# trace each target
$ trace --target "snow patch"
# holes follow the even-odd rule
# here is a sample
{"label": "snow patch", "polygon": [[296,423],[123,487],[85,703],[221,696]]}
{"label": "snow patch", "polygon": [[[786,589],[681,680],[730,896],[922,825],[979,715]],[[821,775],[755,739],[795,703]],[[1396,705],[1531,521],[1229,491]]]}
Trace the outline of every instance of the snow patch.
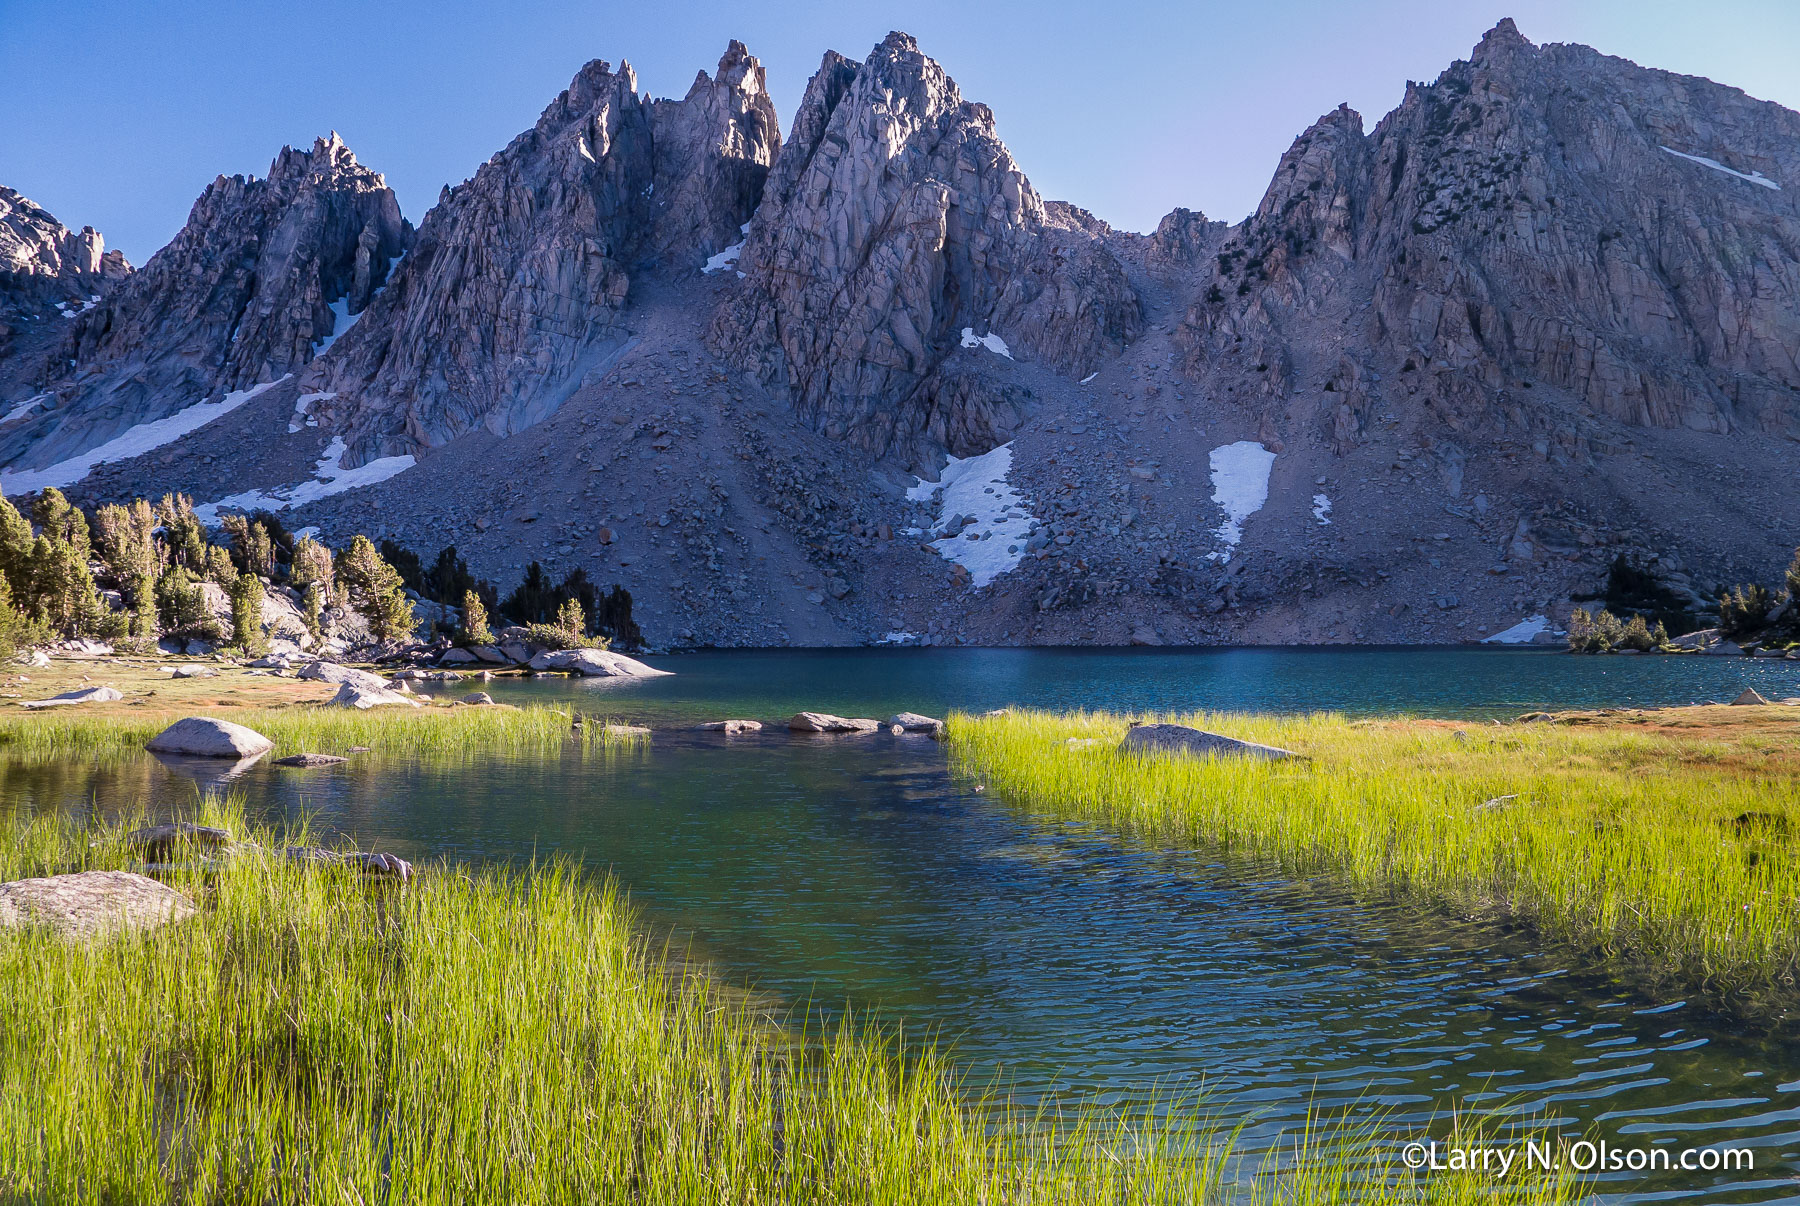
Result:
{"label": "snow patch", "polygon": [[355,315],[350,315],[348,311],[348,295],[330,303],[328,307],[334,316],[334,322],[331,332],[316,342],[314,351],[315,357],[322,356],[338,338],[347,333],[361,316],[362,311]]}
{"label": "snow patch", "polygon": [[311,407],[314,402],[335,399],[338,395],[334,391],[303,394],[297,398],[293,416],[288,425],[288,434],[298,433],[305,426],[317,426],[318,422],[311,414]]}
{"label": "snow patch", "polygon": [[78,308],[72,308],[70,303],[60,300],[54,303],[59,313],[66,319],[73,319],[81,314],[93,309],[99,300],[99,295],[92,295]]}
{"label": "snow patch", "polygon": [[1088,384],[1098,376],[1098,371],[1090,374],[1086,377],[1080,380],[1079,384],[1084,385]]}
{"label": "snow patch", "polygon": [[917,634],[901,630],[896,630],[887,633],[880,638],[878,644],[889,645],[911,645],[920,642],[922,638]]}
{"label": "snow patch", "polygon": [[41,402],[51,397],[50,393],[40,393],[19,403],[0,418],[0,426],[7,425],[24,416]]}
{"label": "snow patch", "polygon": [[1008,346],[998,334],[992,332],[983,336],[975,336],[973,327],[966,327],[962,329],[961,347],[966,348],[984,346],[989,350],[1005,358],[1012,359]]}
{"label": "snow patch", "polygon": [[0,471],[0,488],[8,495],[30,492],[52,487],[63,488],[80,481],[99,465],[134,458],[170,443],[247,403],[269,389],[287,380],[292,374],[285,374],[281,378],[242,390],[229,392],[217,402],[201,402],[161,419],[138,425],[84,453],[39,470]]}
{"label": "snow patch", "polygon": [[340,467],[346,445],[341,436],[333,438],[316,465],[313,478],[285,488],[275,488],[270,491],[250,490],[196,507],[195,514],[209,526],[216,526],[221,510],[249,511],[260,510],[275,511],[297,507],[358,488],[380,483],[412,467],[417,460],[411,455],[380,458],[357,468],[347,469]]}
{"label": "snow patch", "polygon": [[703,272],[711,273],[723,270],[736,264],[745,244],[741,241],[728,247],[708,259],[703,268]]}
{"label": "snow patch", "polygon": [[1332,522],[1329,517],[1331,509],[1330,499],[1325,494],[1314,494],[1313,499],[1312,514],[1321,526],[1329,526]]}
{"label": "snow patch", "polygon": [[1662,145],[1660,149],[1670,154],[1713,169],[1745,181],[1779,192],[1781,187],[1778,183],[1764,176],[1759,171],[1747,174],[1734,170],[1715,160],[1707,157],[1681,152]]}
{"label": "snow patch", "polygon": [[596,162],[585,136],[578,136],[578,147],[580,156],[590,162]]}
{"label": "snow patch", "polygon": [[974,587],[982,588],[1002,574],[1016,567],[1024,557],[1027,532],[1036,522],[1024,508],[1022,497],[1005,481],[1013,460],[1010,442],[978,456],[961,459],[952,457],[936,483],[920,480],[906,492],[912,502],[939,497],[939,522],[960,516],[974,517],[974,522],[931,542],[930,546],[942,556],[968,569]]}
{"label": "snow patch", "polygon": [[1539,635],[1551,630],[1549,618],[1541,614],[1532,616],[1501,632],[1483,639],[1482,643],[1517,644],[1529,644]]}
{"label": "snow patch", "polygon": [[1224,509],[1227,518],[1214,532],[1227,547],[1222,551],[1212,555],[1212,559],[1228,563],[1233,548],[1241,542],[1244,522],[1267,502],[1269,478],[1275,456],[1256,441],[1239,441],[1212,450],[1209,459],[1213,489],[1212,500]]}

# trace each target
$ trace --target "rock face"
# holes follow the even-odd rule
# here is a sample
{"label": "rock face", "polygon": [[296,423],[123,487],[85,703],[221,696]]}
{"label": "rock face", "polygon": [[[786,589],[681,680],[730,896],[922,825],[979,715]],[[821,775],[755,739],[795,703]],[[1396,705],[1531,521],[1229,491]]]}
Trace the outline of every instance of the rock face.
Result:
{"label": "rock face", "polygon": [[1179,333],[1189,377],[1222,390],[1229,386],[1259,412],[1325,382],[1315,419],[1343,452],[1371,426],[1372,380],[1388,379],[1455,433],[1535,435],[1568,459],[1582,459],[1593,416],[1646,427],[1800,436],[1800,260],[1792,250],[1800,244],[1800,115],[1705,80],[1649,70],[1578,45],[1533,46],[1507,19],[1432,84],[1410,84],[1403,103],[1366,136],[1359,116],[1345,107],[1321,119],[1288,150],[1256,214],[1232,233]]}
{"label": "rock face", "polygon": [[153,752],[169,754],[238,759],[257,756],[270,750],[274,744],[267,738],[243,725],[208,717],[188,717],[176,722],[150,741],[145,748]]}
{"label": "rock face", "polygon": [[343,349],[306,378],[304,389],[328,395],[313,412],[342,431],[350,448],[345,465],[436,446],[480,426],[502,436],[527,428],[554,412],[587,375],[605,373],[629,337],[620,322],[634,267],[661,262],[695,269],[734,241],[753,212],[780,138],[759,62],[733,41],[712,78],[700,77],[683,101],[641,98],[633,69],[595,60],[547,107],[538,122],[454,189],[447,189],[421,224],[416,247]]}
{"label": "rock face", "polygon": [[0,883],[0,929],[21,929],[40,925],[68,939],[89,939],[127,929],[148,929],[189,918],[198,911],[184,894],[145,876],[121,871],[89,871]]}
{"label": "rock face", "polygon": [[41,359],[55,347],[60,328],[72,318],[93,307],[117,283],[132,272],[121,253],[104,251],[104,238],[90,226],[73,232],[47,211],[13,189],[0,185],[0,358],[15,352],[15,336],[37,335],[38,355],[0,375],[0,388],[41,371]]}
{"label": "rock face", "polygon": [[1264,760],[1283,760],[1300,756],[1292,751],[1240,740],[1192,727],[1170,724],[1132,725],[1118,747],[1120,752],[1138,754],[1177,754],[1204,757],[1241,757]]}
{"label": "rock face", "polygon": [[138,425],[227,393],[273,381],[308,364],[325,342],[363,310],[412,235],[381,175],[361,166],[335,133],[305,151],[284,147],[263,179],[221,176],[196,200],[185,227],[136,274],[73,323],[63,352],[75,366],[55,385],[55,409],[20,432],[0,437],[0,460],[14,467],[36,468],[73,456]]}
{"label": "rock face", "polygon": [[969,456],[999,444],[1020,416],[1021,398],[945,368],[968,328],[977,336],[998,333],[1013,356],[1043,361],[1061,372],[1083,376],[1139,334],[1142,323],[1138,300],[1116,259],[1085,229],[1055,220],[996,135],[990,109],[962,98],[953,80],[905,34],[894,33],[859,65],[831,51],[811,81],[737,262],[745,286],[715,321],[708,338],[714,349],[780,390],[816,429],[879,455],[894,450],[926,462],[939,450]]}

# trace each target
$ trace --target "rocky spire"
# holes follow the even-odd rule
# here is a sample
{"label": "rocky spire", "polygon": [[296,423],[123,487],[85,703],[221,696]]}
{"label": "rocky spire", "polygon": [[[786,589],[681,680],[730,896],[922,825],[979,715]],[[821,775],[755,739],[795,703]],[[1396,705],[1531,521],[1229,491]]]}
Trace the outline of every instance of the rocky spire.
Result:
{"label": "rocky spire", "polygon": [[[1709,81],[1649,70],[1580,46],[1532,46],[1507,19],[1434,82],[1409,86],[1404,102],[1367,137],[1348,109],[1328,115],[1294,143],[1257,212],[1222,246],[1219,264],[1177,334],[1193,377],[1249,383],[1237,396],[1285,398],[1305,380],[1399,378],[1409,403],[1464,432],[1511,432],[1578,449],[1592,420],[1724,432],[1740,426],[1800,436],[1800,369],[1791,335],[1800,325],[1800,266],[1788,250],[1800,244],[1800,116]],[[1365,420],[1340,389],[1321,399],[1322,416],[1342,448]],[[1358,364],[1351,373],[1321,334],[1346,321]]]}
{"label": "rocky spire", "polygon": [[438,445],[479,426],[505,435],[543,420],[626,337],[620,323],[633,272],[661,265],[691,272],[734,241],[754,210],[780,138],[759,62],[733,41],[712,77],[700,76],[682,101],[642,99],[630,64],[587,63],[535,124],[453,190],[448,188],[421,225],[416,248],[351,336],[308,377],[307,389],[335,395],[315,412],[346,435],[349,464]]}
{"label": "rocky spire", "polygon": [[962,328],[1000,332],[1016,355],[1044,361],[1064,372],[1085,372],[1136,334],[1141,322],[1138,302],[1117,262],[1085,232],[1047,222],[1045,206],[996,134],[989,108],[963,99],[953,80],[906,35],[893,32],[860,65],[829,52],[810,83],[738,263],[747,280],[711,328],[711,345],[788,393],[796,409],[820,430],[881,455],[897,448],[916,458],[935,446],[962,452],[981,451],[1002,439],[1012,404],[967,383],[949,390],[940,368],[959,345]]}
{"label": "rocky spire", "polygon": [[356,313],[411,235],[382,176],[358,165],[335,134],[307,151],[283,147],[266,178],[221,175],[198,198],[183,229],[137,273],[73,324],[66,355],[75,365],[56,389],[59,405],[42,419],[0,442],[0,457],[26,468],[73,456],[131,427],[230,391],[273,380],[305,365],[338,323]]}
{"label": "rocky spire", "polygon": [[91,307],[93,299],[132,270],[121,253],[105,251],[103,238],[91,225],[73,232],[47,211],[11,188],[0,186],[0,356],[8,353],[15,335],[42,321],[64,322],[68,313]]}

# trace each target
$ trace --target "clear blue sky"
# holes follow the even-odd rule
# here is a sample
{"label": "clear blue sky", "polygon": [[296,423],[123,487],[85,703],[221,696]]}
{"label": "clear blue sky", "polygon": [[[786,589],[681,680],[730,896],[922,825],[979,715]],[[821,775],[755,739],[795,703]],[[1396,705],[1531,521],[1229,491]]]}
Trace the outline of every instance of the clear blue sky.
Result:
{"label": "clear blue sky", "polygon": [[0,177],[75,227],[93,225],[138,264],[180,229],[194,198],[217,173],[265,173],[276,150],[337,128],[362,161],[383,172],[416,223],[446,183],[458,182],[526,126],[589,58],[629,59],[646,91],[679,96],[735,35],[763,60],[785,132],[793,107],[827,47],[860,59],[889,29],[904,29],[945,66],[967,96],[992,106],[1002,136],[1043,195],[1079,203],[1124,229],[1147,229],[1176,204],[1235,222],[1254,207],[1283,149],[1318,115],[1346,101],[1371,125],[1401,98],[1407,78],[1431,79],[1506,14],[1535,42],[1583,42],[1650,66],[1707,76],[1800,110],[1800,3],[1795,0],[1365,0],[1256,0],[1222,3],[911,0],[907,3],[583,3],[576,0],[446,0],[388,4],[342,0],[0,0]]}

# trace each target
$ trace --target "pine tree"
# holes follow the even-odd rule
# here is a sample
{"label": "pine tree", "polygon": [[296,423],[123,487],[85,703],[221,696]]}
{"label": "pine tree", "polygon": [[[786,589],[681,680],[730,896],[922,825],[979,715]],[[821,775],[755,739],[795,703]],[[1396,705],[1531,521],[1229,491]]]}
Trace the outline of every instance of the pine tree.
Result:
{"label": "pine tree", "polygon": [[208,544],[204,526],[195,514],[190,499],[184,494],[165,495],[156,508],[157,517],[164,529],[165,561],[169,564],[178,564],[198,574],[205,574]]}
{"label": "pine tree", "polygon": [[221,635],[217,621],[206,606],[202,593],[186,569],[179,565],[172,565],[165,571],[155,586],[155,599],[161,630],[172,637],[217,641]]}
{"label": "pine tree", "polygon": [[232,644],[248,655],[264,652],[267,647],[262,624],[263,585],[259,577],[251,573],[245,573],[238,576],[230,588],[232,615]]}
{"label": "pine tree", "polygon": [[159,568],[154,536],[157,521],[148,503],[140,499],[129,507],[106,505],[99,508],[95,515],[93,527],[94,556],[102,563],[107,577],[122,588],[129,586],[144,574],[154,575]]}
{"label": "pine tree", "polygon": [[155,641],[159,632],[158,611],[155,591],[156,577],[150,572],[146,571],[134,579],[127,597],[128,603],[132,609],[131,636],[144,642]]}
{"label": "pine tree", "polygon": [[458,643],[465,645],[491,645],[495,639],[490,627],[486,609],[478,593],[470,588],[463,594],[463,620],[458,635]]}
{"label": "pine tree", "polygon": [[321,622],[324,591],[320,582],[312,581],[305,585],[302,592],[302,600],[305,622],[308,633],[316,640],[321,634]]}
{"label": "pine tree", "polygon": [[31,586],[31,558],[34,541],[34,536],[30,523],[9,500],[0,495],[0,573],[7,579],[15,606],[28,609]]}
{"label": "pine tree", "polygon": [[241,514],[228,514],[221,517],[221,526],[231,540],[233,562],[241,572],[251,573],[271,580],[276,574],[275,544],[267,527],[260,521]]}
{"label": "pine tree", "polygon": [[582,607],[577,599],[572,597],[564,601],[559,610],[555,621],[558,626],[578,639],[586,636],[586,622]]}
{"label": "pine tree", "polygon": [[41,639],[42,635],[26,614],[15,606],[11,589],[4,575],[0,575],[0,660],[10,660],[21,647]]}
{"label": "pine tree", "polygon": [[335,575],[334,559],[329,549],[309,537],[304,537],[295,544],[290,565],[290,585],[304,593],[310,585],[318,588],[321,606],[330,602]]}
{"label": "pine tree", "polygon": [[367,537],[358,534],[338,564],[338,574],[350,606],[365,618],[376,638],[384,642],[410,636],[417,624],[412,605],[405,595],[400,575],[381,557]]}

